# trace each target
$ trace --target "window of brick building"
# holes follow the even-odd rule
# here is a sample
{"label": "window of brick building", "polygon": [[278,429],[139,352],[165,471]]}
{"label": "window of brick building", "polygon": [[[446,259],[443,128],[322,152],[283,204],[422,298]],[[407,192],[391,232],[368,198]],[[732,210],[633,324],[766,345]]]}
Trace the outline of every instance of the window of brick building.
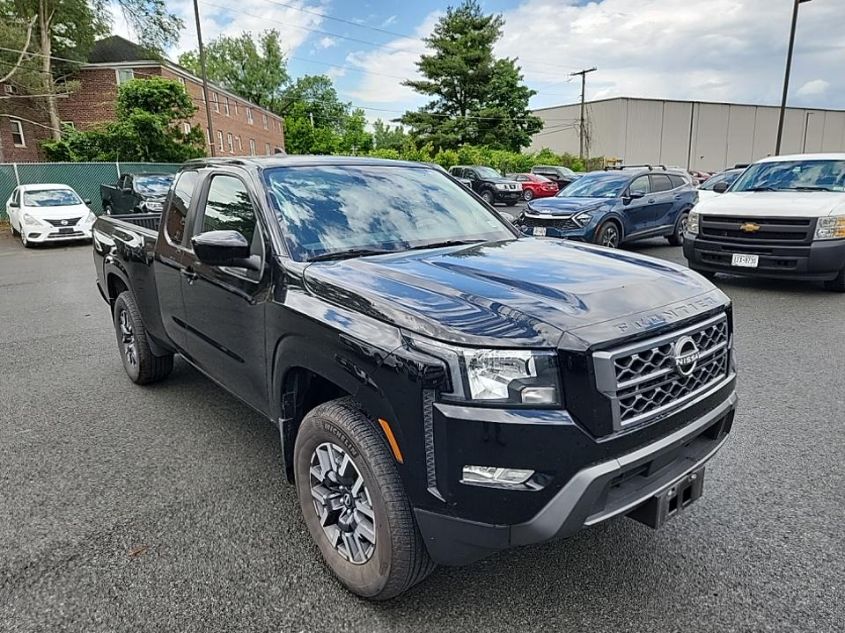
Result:
{"label": "window of brick building", "polygon": [[238,153],[241,154],[243,153],[243,149],[241,137],[240,136],[236,136],[236,141]]}
{"label": "window of brick building", "polygon": [[117,84],[120,85],[130,80],[134,79],[134,70],[131,68],[126,68],[124,69],[117,69],[116,72]]}
{"label": "window of brick building", "polygon": [[263,123],[263,127],[264,129],[268,129],[268,117],[266,113],[263,113],[262,116]]}
{"label": "window of brick building", "polygon": [[234,153],[234,145],[233,134],[231,133],[227,133],[227,145],[229,153]]}
{"label": "window of brick building", "polygon": [[239,104],[236,100],[234,103],[234,112],[236,117],[239,116]]}
{"label": "window of brick building", "polygon": [[250,155],[255,157],[256,153],[256,144],[254,139],[250,139],[249,145],[250,147]]}
{"label": "window of brick building", "polygon": [[271,153],[271,147],[269,143],[265,143],[265,155],[268,155],[268,157]]}
{"label": "window of brick building", "polygon": [[230,116],[230,107],[229,98],[225,96],[224,105],[224,110],[225,116]]}
{"label": "window of brick building", "polygon": [[247,121],[249,124],[253,124],[253,120],[252,111],[250,107],[246,107],[246,115]]}
{"label": "window of brick building", "polygon": [[186,122],[183,122],[182,126],[183,134],[188,135],[191,131],[191,127],[190,123]]}
{"label": "window of brick building", "polygon": [[220,152],[224,152],[224,146],[223,135],[222,131],[218,130],[216,133],[217,137],[217,145]]}
{"label": "window of brick building", "polygon": [[212,144],[211,136],[210,134],[210,130],[206,128],[205,132],[206,132],[207,145],[210,147]]}
{"label": "window of brick building", "polygon": [[13,144],[17,147],[26,147],[25,140],[24,132],[21,120],[11,119],[10,121],[12,134]]}
{"label": "window of brick building", "polygon": [[210,100],[211,100],[214,111],[214,112],[219,113],[220,111],[219,102],[217,93],[211,91],[210,96]]}

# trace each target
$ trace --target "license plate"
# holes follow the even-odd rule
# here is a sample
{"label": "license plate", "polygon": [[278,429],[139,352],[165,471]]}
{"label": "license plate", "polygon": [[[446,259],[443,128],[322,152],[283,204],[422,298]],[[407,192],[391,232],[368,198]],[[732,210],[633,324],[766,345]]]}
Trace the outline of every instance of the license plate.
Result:
{"label": "license plate", "polygon": [[754,268],[758,267],[759,257],[758,255],[741,254],[733,254],[731,262],[732,266]]}
{"label": "license plate", "polygon": [[542,237],[546,236],[546,227],[534,227],[533,230],[533,235]]}
{"label": "license plate", "polygon": [[60,234],[66,234],[73,233],[74,230],[73,227],[69,227],[65,228],[60,228],[59,231]]}

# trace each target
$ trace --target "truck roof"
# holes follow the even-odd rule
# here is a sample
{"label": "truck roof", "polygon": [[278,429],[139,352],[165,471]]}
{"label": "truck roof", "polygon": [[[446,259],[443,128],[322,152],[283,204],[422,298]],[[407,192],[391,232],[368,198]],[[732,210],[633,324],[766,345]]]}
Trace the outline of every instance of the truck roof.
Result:
{"label": "truck roof", "polygon": [[421,168],[432,168],[431,164],[418,162],[355,156],[299,155],[294,156],[284,155],[272,155],[259,157],[203,158],[187,161],[185,165],[199,166],[230,165],[247,166],[262,169],[281,167],[361,165],[374,166],[399,166]]}

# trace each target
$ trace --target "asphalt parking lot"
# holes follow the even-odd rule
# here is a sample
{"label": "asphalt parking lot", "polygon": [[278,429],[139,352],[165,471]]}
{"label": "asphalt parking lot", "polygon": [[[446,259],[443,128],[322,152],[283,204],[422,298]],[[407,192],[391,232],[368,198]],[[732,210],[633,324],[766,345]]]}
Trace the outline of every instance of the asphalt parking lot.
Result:
{"label": "asphalt parking lot", "polygon": [[[301,521],[293,488],[283,480],[278,437],[269,424],[179,360],[169,381],[145,389],[131,384],[122,370],[107,309],[96,291],[90,245],[25,250],[4,230],[0,246],[0,631],[536,631],[780,631],[833,632],[845,629],[845,308],[845,296],[828,293],[816,286],[724,278],[717,282],[735,301],[741,403],[731,439],[708,468],[704,498],[658,533],[622,517],[565,541],[511,551],[467,568],[442,568],[410,593],[387,604],[371,604],[347,594],[323,567]],[[680,262],[681,251],[656,240],[632,247],[640,252]]]}

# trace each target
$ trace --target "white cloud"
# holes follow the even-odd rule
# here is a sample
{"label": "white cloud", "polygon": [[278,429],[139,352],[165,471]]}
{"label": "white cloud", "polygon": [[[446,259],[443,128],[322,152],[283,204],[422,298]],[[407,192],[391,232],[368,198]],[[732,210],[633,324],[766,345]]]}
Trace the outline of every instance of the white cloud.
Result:
{"label": "white cloud", "polygon": [[[779,103],[791,7],[787,0],[620,0],[523,0],[516,8],[504,12],[504,34],[496,49],[498,55],[518,58],[528,84],[540,92],[531,103],[537,107],[577,101],[581,83],[568,77],[572,71],[596,65],[599,71],[588,76],[587,97],[632,96],[767,103]],[[796,104],[841,108],[845,102],[845,75],[840,71],[845,45],[841,30],[841,9],[835,1],[802,4],[797,33],[792,80],[800,89],[790,94]],[[377,75],[365,75],[351,94],[353,98],[375,103],[397,102],[397,110],[425,101],[395,77],[413,78],[424,45],[419,39],[399,38],[381,48],[350,53],[346,63]],[[415,29],[414,36],[423,37],[430,33],[440,13],[432,13]]]}
{"label": "white cloud", "polygon": [[797,96],[804,97],[814,97],[824,95],[830,86],[829,82],[821,79],[809,80],[801,86],[796,93]]}
{"label": "white cloud", "polygon": [[330,48],[337,45],[337,40],[333,38],[328,36],[324,36],[318,40],[318,47],[325,49]]}
{"label": "white cloud", "polygon": [[397,15],[391,15],[386,19],[382,22],[380,26],[383,28],[391,25],[395,23],[397,19]]}
{"label": "white cloud", "polygon": [[[313,33],[306,29],[314,29],[321,25],[323,18],[313,13],[304,13],[296,8],[319,12],[327,10],[327,0],[312,1],[304,0],[284,0],[294,8],[269,3],[264,0],[239,0],[236,5],[225,0],[198,0],[204,41],[208,42],[221,35],[236,36],[244,32],[259,33],[272,28],[280,32],[283,49],[288,53],[292,53],[304,43]],[[185,27],[178,42],[167,55],[174,60],[183,52],[197,48],[197,42],[192,0],[168,0],[168,9],[183,19]],[[113,32],[133,40],[138,39],[129,27],[118,8],[111,2],[109,9],[113,17]]]}

